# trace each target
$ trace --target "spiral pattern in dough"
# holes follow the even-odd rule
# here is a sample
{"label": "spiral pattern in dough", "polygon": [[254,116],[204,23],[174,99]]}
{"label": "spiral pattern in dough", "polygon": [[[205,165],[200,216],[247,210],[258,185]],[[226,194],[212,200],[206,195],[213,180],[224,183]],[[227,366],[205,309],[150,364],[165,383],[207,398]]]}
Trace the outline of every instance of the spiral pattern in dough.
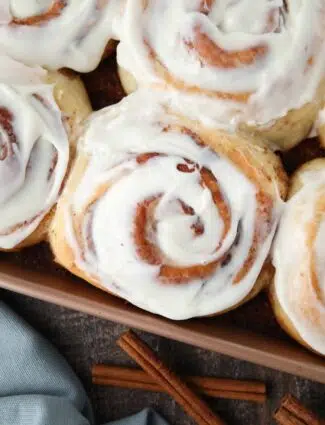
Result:
{"label": "spiral pattern in dough", "polygon": [[[258,160],[268,158],[269,153],[224,133],[205,131],[192,122],[172,116],[161,106],[137,92],[118,105],[99,112],[89,123],[82,140],[85,150],[78,159],[58,208],[52,231],[52,246],[58,261],[93,283],[147,310],[175,319],[180,319],[218,313],[233,307],[249,297],[267,256],[279,217],[282,203],[279,196],[280,185]],[[63,233],[67,250],[61,243]],[[144,105],[141,112],[138,104]]]}
{"label": "spiral pattern in dough", "polygon": [[112,27],[114,18],[119,15],[122,4],[122,0],[44,0],[40,1],[34,0],[3,0],[0,9],[0,45],[5,51],[16,59],[31,65],[39,64],[53,70],[67,67],[82,72],[89,72],[97,67],[113,35]]}
{"label": "spiral pattern in dough", "polygon": [[[0,78],[4,68],[7,69],[9,84],[0,83],[0,249],[9,249],[17,247],[36,229],[48,211],[52,208],[56,201],[67,169],[69,157],[69,144],[60,110],[54,100],[51,86],[43,84],[39,78],[43,71],[29,69],[3,56],[0,60]],[[26,81],[31,80],[33,84],[11,84],[15,79]],[[24,76],[21,71],[26,71]]]}
{"label": "spiral pattern in dough", "polygon": [[265,124],[286,115],[288,111],[300,108],[314,99],[324,76],[325,9],[323,0],[181,0],[170,2],[163,0],[128,0],[118,48],[118,61],[120,66],[132,74],[140,85],[165,83],[187,93],[206,95],[204,113],[210,116],[212,112],[217,118],[225,117],[224,108],[228,111],[224,121],[234,123]]}
{"label": "spiral pattern in dough", "polygon": [[325,356],[325,250],[324,246],[325,234],[325,159],[318,159],[304,165],[295,175],[291,192],[291,197],[286,206],[279,228],[274,247],[273,260],[276,271],[274,282],[271,293],[275,313],[281,325],[297,340]]}

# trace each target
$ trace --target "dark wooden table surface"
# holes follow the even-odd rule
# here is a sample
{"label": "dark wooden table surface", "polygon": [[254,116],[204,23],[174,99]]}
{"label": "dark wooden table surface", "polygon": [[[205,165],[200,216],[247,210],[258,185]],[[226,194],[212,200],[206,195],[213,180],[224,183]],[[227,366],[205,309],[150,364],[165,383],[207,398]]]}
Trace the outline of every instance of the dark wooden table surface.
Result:
{"label": "dark wooden table surface", "polygon": [[[94,408],[98,424],[117,419],[137,412],[146,407],[151,406],[159,412],[173,425],[195,425],[167,395],[143,391],[100,387],[91,385],[90,372],[91,365],[98,362],[120,365],[133,365],[132,361],[115,345],[115,340],[125,330],[124,326],[103,320],[9,292],[4,291],[0,294],[6,302],[53,343],[66,358],[84,384]],[[247,402],[223,400],[210,400],[210,404],[226,420],[228,425],[272,425],[272,413],[285,393],[290,392],[319,414],[325,417],[325,386],[262,367],[152,335],[141,333],[144,338],[174,370],[181,374],[209,375],[223,377],[263,380],[267,383],[270,397],[268,402],[261,406]]]}

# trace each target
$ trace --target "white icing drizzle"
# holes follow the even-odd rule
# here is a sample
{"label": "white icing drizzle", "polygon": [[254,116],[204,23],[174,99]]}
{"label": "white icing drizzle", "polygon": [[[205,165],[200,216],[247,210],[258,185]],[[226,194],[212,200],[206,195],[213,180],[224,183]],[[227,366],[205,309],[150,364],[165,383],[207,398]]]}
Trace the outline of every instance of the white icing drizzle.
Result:
{"label": "white icing drizzle", "polygon": [[[324,268],[325,258],[324,242],[325,238],[325,168],[322,170],[306,172],[302,177],[303,181],[303,186],[288,202],[281,220],[278,232],[275,240],[273,254],[273,262],[276,269],[275,280],[275,290],[279,303],[303,340],[312,348],[325,356],[325,272]],[[320,223],[317,229],[317,233],[311,248],[309,238],[314,227],[316,214],[320,214]],[[313,282],[312,270],[314,270],[316,281]],[[321,200],[322,206],[318,205]]]}
{"label": "white icing drizzle", "polygon": [[61,112],[54,100],[51,86],[44,84],[43,76],[47,74],[42,70],[37,68],[28,68],[4,56],[0,56],[0,248],[5,249],[14,248],[33,232],[56,201],[66,172],[69,158],[69,145],[67,135],[62,120]]}
{"label": "white icing drizzle", "polygon": [[[164,78],[158,71],[153,55],[171,76],[185,84],[185,88],[194,87],[201,91],[201,94],[192,92],[193,103],[202,98],[202,90],[207,91],[209,96],[215,98],[216,93],[237,94],[252,93],[248,101],[234,103],[223,98],[212,107],[210,100],[203,111],[208,116],[216,117],[227,123],[235,118],[237,122],[267,124],[284,115],[291,109],[300,107],[313,99],[321,81],[324,76],[325,63],[324,58],[324,31],[325,9],[324,0],[288,0],[288,11],[283,0],[220,0],[216,1],[188,0],[181,0],[170,2],[163,0],[127,0],[123,23],[120,28],[118,52],[118,63],[135,77],[140,86],[162,82]],[[197,38],[197,30],[212,43],[201,55],[193,47]],[[262,48],[255,60],[251,60],[249,52],[243,55],[242,51],[254,48]],[[227,66],[211,64],[212,59],[221,61],[222,54],[228,55],[226,59]],[[213,45],[223,50],[213,53]],[[238,56],[230,58],[232,52],[238,52]]]}
{"label": "white icing drizzle", "polygon": [[[3,0],[0,9],[0,44],[8,54],[18,60],[30,65],[38,64],[50,69],[58,69],[66,67],[82,72],[88,72],[96,68],[101,59],[107,44],[114,36],[112,28],[114,18],[120,15],[123,0],[41,0]],[[26,19],[45,14],[56,5],[59,10],[56,15],[41,23],[32,25],[12,24],[13,18]]]}
{"label": "white icing drizzle", "polygon": [[[234,284],[235,277],[243,265],[253,242],[254,226],[257,215],[257,191],[255,185],[229,160],[196,143],[191,135],[179,129],[180,123],[177,118],[168,115],[162,104],[140,90],[125,99],[119,104],[96,113],[90,120],[80,143],[89,161],[83,176],[73,193],[67,188],[59,207],[63,208],[66,241],[73,251],[76,266],[88,276],[115,294],[146,310],[177,320],[216,313],[232,307],[243,300],[251,291],[268,254],[283,203],[277,195],[276,187],[268,224],[262,220],[259,224],[260,238],[256,248],[256,258],[245,276],[238,282]],[[208,276],[180,283],[166,282],[161,266],[144,259],[135,240],[136,234],[135,218],[142,203],[146,201],[154,203],[145,233],[149,239],[159,250],[165,264],[177,267],[204,266],[215,260],[225,260],[223,266],[217,266]],[[214,202],[210,191],[201,181],[201,172],[206,166],[215,177],[231,214],[231,223],[224,240],[222,237],[226,224]],[[195,234],[193,227],[197,223],[205,229],[203,233]],[[139,155],[159,154],[139,163]],[[180,172],[179,164],[192,168],[192,172]],[[181,203],[190,207],[193,212],[186,214]],[[102,194],[99,198],[95,197],[99,190]],[[231,257],[223,258],[230,251]]]}

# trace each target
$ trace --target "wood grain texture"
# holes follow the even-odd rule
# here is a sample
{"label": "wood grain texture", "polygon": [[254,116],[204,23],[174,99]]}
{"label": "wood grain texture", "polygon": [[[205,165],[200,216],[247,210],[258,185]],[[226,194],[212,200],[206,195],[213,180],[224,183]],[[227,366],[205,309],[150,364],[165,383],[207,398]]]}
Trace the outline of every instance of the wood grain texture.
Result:
{"label": "wood grain texture", "polygon": [[[6,302],[53,343],[67,359],[84,384],[93,404],[98,425],[134,413],[149,405],[158,411],[173,425],[194,425],[194,422],[187,417],[174,401],[164,394],[135,390],[99,387],[91,385],[91,366],[95,363],[105,363],[129,366],[135,365],[116,345],[115,341],[122,332],[126,330],[124,326],[119,325],[9,292],[3,291],[0,296]],[[320,416],[325,417],[325,386],[292,376],[180,343],[141,332],[139,334],[151,345],[170,366],[180,374],[208,375],[229,378],[254,379],[266,381],[270,395],[270,401],[264,406],[241,401],[221,400],[209,400],[210,406],[218,411],[229,425],[273,425],[272,413],[279,404],[281,398],[285,393],[290,392],[303,401],[306,406],[312,409]]]}

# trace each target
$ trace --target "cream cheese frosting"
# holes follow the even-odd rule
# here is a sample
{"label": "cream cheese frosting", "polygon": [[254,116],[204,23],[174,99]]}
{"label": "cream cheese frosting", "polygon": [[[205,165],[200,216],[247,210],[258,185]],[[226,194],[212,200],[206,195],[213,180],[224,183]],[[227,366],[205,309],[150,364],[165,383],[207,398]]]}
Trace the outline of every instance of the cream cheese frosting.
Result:
{"label": "cream cheese frosting", "polygon": [[276,271],[274,285],[277,298],[282,308],[302,339],[314,350],[325,355],[325,253],[324,245],[325,235],[325,168],[318,170],[305,172],[301,175],[302,187],[287,203],[275,241],[273,253],[273,261]]}
{"label": "cream cheese frosting", "polygon": [[11,56],[29,65],[37,64],[50,69],[58,69],[66,67],[82,72],[88,72],[96,68],[101,59],[107,44],[113,36],[112,26],[114,18],[119,16],[122,5],[122,0],[71,0],[67,1],[57,0],[53,1],[45,0],[3,0],[0,9],[0,45]]}
{"label": "cream cheese frosting", "polygon": [[62,119],[61,112],[54,99],[52,87],[44,83],[46,72],[39,67],[31,68],[23,65],[1,54],[0,59],[0,229],[0,249],[11,249],[19,244],[33,232],[57,200],[67,168],[69,157],[69,143]]}
{"label": "cream cheese frosting", "polygon": [[[258,210],[258,190],[251,180],[227,158],[200,144],[196,136],[184,126],[178,118],[169,114],[161,103],[152,98],[152,94],[140,90],[124,99],[121,103],[98,112],[90,119],[80,143],[81,154],[88,157],[86,169],[76,188],[71,192],[68,185],[59,204],[60,214],[64,214],[65,239],[73,253],[75,265],[90,279],[117,295],[146,310],[177,320],[221,312],[241,302],[251,291],[268,254],[282,207],[275,184],[271,211]],[[208,275],[183,281],[178,275],[181,269],[188,268],[193,272],[196,267],[212,268]],[[216,188],[212,193],[202,175],[220,188],[220,206],[216,197]],[[252,243],[256,256],[240,279],[241,271],[252,252]],[[172,268],[177,278],[171,278],[168,272]],[[259,230],[259,237],[253,232],[256,225]],[[138,229],[144,226],[143,233]]]}
{"label": "cream cheese frosting", "polygon": [[167,2],[163,0],[127,0],[123,23],[117,30],[121,42],[118,47],[118,63],[135,77],[140,86],[173,81],[173,85],[191,91],[193,102],[200,101],[203,95],[220,101],[213,104],[208,100],[203,113],[223,119],[224,123],[243,122],[251,124],[272,124],[273,120],[285,115],[290,109],[299,108],[313,100],[324,74],[324,30],[325,8],[323,0],[261,0],[257,2],[253,0],[224,0],[220,1],[182,0]]}

